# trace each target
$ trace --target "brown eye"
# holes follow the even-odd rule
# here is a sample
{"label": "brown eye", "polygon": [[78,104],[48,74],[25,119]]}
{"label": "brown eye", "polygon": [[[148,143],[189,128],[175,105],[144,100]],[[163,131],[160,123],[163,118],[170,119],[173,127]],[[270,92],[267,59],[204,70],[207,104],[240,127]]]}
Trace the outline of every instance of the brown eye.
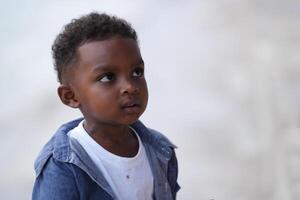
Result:
{"label": "brown eye", "polygon": [[133,75],[135,77],[142,77],[144,74],[144,69],[142,68],[138,68],[134,70]]}
{"label": "brown eye", "polygon": [[103,83],[108,82],[109,82],[113,80],[114,80],[114,75],[111,73],[105,73],[107,74],[103,74],[99,80],[101,82],[105,82]]}

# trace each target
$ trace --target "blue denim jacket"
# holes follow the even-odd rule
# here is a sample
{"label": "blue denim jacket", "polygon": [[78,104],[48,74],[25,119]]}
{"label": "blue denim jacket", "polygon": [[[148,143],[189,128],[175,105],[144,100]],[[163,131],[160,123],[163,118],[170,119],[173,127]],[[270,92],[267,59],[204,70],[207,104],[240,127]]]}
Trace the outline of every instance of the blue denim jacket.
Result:
{"label": "blue denim jacket", "polygon": [[[101,171],[96,166],[79,143],[75,140],[68,137],[67,132],[77,126],[82,119],[78,119],[62,125],[50,140],[43,148],[35,162],[36,178],[32,195],[32,200],[94,200],[98,199],[105,200],[109,200],[116,199],[116,197]],[[177,161],[174,149],[176,146],[171,143],[168,139],[158,132],[147,128],[139,121],[132,125],[140,137],[145,148],[152,172],[154,180],[154,186],[153,199],[162,200],[167,200],[176,199],[176,193],[180,188],[177,182],[178,170]]]}

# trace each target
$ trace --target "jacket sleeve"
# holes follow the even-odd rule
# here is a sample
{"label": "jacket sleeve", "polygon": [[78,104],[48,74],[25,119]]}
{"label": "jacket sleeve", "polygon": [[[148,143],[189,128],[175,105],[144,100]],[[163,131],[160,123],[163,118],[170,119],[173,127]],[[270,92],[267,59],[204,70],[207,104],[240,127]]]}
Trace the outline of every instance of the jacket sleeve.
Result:
{"label": "jacket sleeve", "polygon": [[178,164],[176,154],[174,148],[173,150],[172,156],[171,158],[168,165],[168,178],[169,184],[171,188],[173,197],[173,199],[176,199],[176,195],[180,188],[180,187],[177,181],[178,175]]}
{"label": "jacket sleeve", "polygon": [[77,188],[73,171],[71,164],[66,163],[55,160],[51,157],[42,171],[36,178],[34,185],[32,196],[32,200],[75,200],[79,199],[79,193]]}

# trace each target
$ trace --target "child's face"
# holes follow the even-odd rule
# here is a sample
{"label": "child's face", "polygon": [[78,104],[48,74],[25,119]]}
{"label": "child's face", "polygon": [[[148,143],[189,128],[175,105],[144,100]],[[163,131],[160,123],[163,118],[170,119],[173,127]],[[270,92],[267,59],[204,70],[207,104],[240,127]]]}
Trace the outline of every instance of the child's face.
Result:
{"label": "child's face", "polygon": [[117,124],[128,125],[136,122],[146,108],[148,97],[147,85],[144,76],[144,65],[137,42],[132,39],[118,37],[100,41],[93,41],[86,43],[79,47],[77,65],[74,69],[72,74],[73,76],[70,83],[73,88],[75,96],[79,103],[79,107],[85,118],[88,123],[95,123],[95,125],[103,123],[117,125]]}

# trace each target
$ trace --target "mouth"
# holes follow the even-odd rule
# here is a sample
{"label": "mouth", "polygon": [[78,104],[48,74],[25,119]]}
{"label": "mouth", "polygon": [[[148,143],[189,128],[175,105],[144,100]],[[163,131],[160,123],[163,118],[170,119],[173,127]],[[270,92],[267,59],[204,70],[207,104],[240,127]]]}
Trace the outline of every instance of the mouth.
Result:
{"label": "mouth", "polygon": [[125,113],[130,114],[136,114],[140,113],[140,111],[141,105],[136,101],[126,101],[128,102],[124,102],[121,106],[122,109]]}

